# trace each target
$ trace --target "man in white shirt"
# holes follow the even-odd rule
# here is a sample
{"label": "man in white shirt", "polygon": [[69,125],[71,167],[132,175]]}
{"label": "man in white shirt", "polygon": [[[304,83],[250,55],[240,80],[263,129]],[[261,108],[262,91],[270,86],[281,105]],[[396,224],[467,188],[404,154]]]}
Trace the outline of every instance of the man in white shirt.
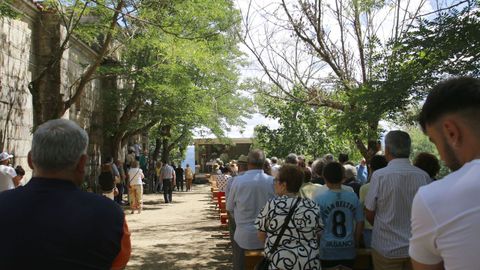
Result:
{"label": "man in white shirt", "polygon": [[17,175],[15,171],[15,169],[10,166],[9,167],[9,162],[13,155],[11,155],[6,152],[2,152],[0,155],[0,192],[3,191],[13,189],[15,188],[14,182],[14,178],[18,176]]}
{"label": "man in white shirt", "polygon": [[255,220],[262,208],[264,207],[268,200],[274,197],[273,177],[264,173],[263,169],[263,165],[265,161],[265,157],[263,151],[259,150],[252,150],[248,156],[248,170],[243,174],[236,177],[232,184],[230,192],[227,198],[227,203],[226,207],[228,212],[233,213],[236,224],[233,245],[233,270],[241,270],[245,269],[244,259],[244,254],[245,250],[258,249],[264,249],[264,244],[257,237],[257,230],[255,226]]}
{"label": "man in white shirt", "polygon": [[464,77],[447,80],[439,84],[430,92],[422,109],[419,120],[423,130],[437,148],[442,160],[454,172],[442,179],[420,189],[414,199],[412,209],[412,234],[409,251],[414,268],[418,270],[438,270],[443,269],[454,270],[479,269],[480,231],[480,205],[479,201],[480,185],[480,79]]}
{"label": "man in white shirt", "polygon": [[160,171],[160,181],[163,184],[164,198],[165,203],[171,203],[172,201],[173,188],[175,187],[176,183],[176,176],[175,171],[172,166],[168,165],[167,160],[162,160],[163,166]]}
{"label": "man in white shirt", "polygon": [[411,234],[411,205],[414,197],[417,191],[420,187],[428,184],[430,179],[427,173],[411,164],[409,160],[411,145],[411,140],[409,134],[403,131],[395,130],[388,133],[385,138],[385,156],[388,162],[387,167],[375,171],[372,175],[370,188],[365,200],[366,216],[368,221],[373,225],[372,246],[372,258],[375,269],[402,270],[406,270],[412,268],[408,253],[409,241]]}

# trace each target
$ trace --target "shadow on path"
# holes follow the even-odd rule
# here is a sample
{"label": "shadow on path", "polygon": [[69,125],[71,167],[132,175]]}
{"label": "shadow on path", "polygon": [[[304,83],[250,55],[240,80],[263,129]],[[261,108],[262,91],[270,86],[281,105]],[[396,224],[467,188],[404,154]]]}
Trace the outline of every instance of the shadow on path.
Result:
{"label": "shadow on path", "polygon": [[126,269],[177,270],[191,269],[228,270],[232,269],[231,260],[232,252],[229,246],[228,235],[225,235],[218,218],[218,211],[211,207],[210,192],[210,185],[194,185],[194,192],[175,192],[173,196],[174,204],[163,204],[163,194],[149,194],[144,196],[144,210],[141,214],[127,215],[127,219],[132,235],[132,256]]}

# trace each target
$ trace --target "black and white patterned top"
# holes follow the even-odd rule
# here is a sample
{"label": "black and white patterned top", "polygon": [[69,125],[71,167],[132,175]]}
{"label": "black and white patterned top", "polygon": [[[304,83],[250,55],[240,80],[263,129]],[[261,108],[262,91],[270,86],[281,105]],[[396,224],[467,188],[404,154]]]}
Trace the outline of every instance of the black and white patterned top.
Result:
{"label": "black and white patterned top", "polygon": [[257,217],[255,224],[256,228],[260,231],[266,232],[267,236],[264,250],[266,255],[271,261],[269,269],[289,269],[302,270],[306,269],[310,270],[321,269],[319,256],[319,244],[316,236],[323,226],[322,226],[319,206],[311,200],[306,198],[301,199],[298,204],[286,230],[274,254],[270,252],[282,227],[290,209],[295,203],[297,197],[282,196],[269,200]]}
{"label": "black and white patterned top", "polygon": [[231,178],[231,176],[230,175],[220,174],[218,175],[214,175],[214,178],[217,184],[218,191],[223,192],[227,191],[226,190],[227,183],[229,178]]}

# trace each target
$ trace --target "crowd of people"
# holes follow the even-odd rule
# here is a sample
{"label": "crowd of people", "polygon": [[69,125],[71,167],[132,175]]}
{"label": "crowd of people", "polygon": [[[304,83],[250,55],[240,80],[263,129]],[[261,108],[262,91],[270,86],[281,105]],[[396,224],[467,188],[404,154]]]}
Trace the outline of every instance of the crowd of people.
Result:
{"label": "crowd of people", "polygon": [[[229,216],[232,239],[234,269],[245,269],[245,250],[262,249],[268,260],[268,269],[317,269],[335,267],[353,268],[357,247],[370,247],[375,270],[392,269],[438,270],[443,269],[478,269],[477,257],[480,240],[480,209],[478,201],[480,188],[480,80],[466,77],[447,80],[434,87],[427,97],[419,116],[420,126],[437,148],[441,158],[453,172],[442,179],[434,181],[439,169],[438,159],[430,153],[420,153],[410,163],[411,140],[408,133],[398,130],[390,131],[385,135],[385,150],[355,164],[349,161],[348,155],[342,154],[335,160],[331,153],[310,162],[295,154],[288,155],[283,162],[275,158],[267,159],[261,150],[253,150],[246,156],[240,156],[237,161],[217,168],[215,174],[226,195],[226,206]],[[107,159],[102,166],[102,196],[79,189],[86,175],[88,137],[87,132],[71,120],[57,119],[45,122],[35,130],[27,161],[34,174],[27,185],[21,185],[19,180],[24,171],[10,165],[12,155],[5,152],[0,154],[0,230],[5,232],[0,243],[0,269],[124,269],[129,259],[131,250],[130,235],[123,209],[114,201],[119,179],[127,179],[132,210],[142,211],[143,168],[145,162],[132,155],[127,157],[128,170],[124,170],[121,162]],[[191,188],[192,173],[188,166],[183,172],[164,161],[157,171],[158,185],[163,190],[165,202],[171,202],[173,187],[182,188],[179,177],[186,179],[186,190]]]}
{"label": "crowd of people", "polygon": [[440,168],[439,159],[431,153],[418,153],[411,162],[411,139],[408,133],[398,130],[390,131],[385,137],[385,148],[367,160],[363,159],[357,164],[352,163],[346,154],[341,153],[336,161],[331,153],[309,163],[301,156],[290,154],[282,162],[274,157],[267,159],[262,150],[255,150],[231,163],[225,177],[220,170],[216,179],[220,191],[225,191],[233,251],[233,269],[245,269],[245,250],[262,250],[269,261],[269,269],[317,269],[335,267],[353,268],[357,247],[371,248],[374,269],[477,269],[475,256],[480,238],[480,208],[475,196],[480,190],[479,174],[480,137],[480,80],[471,78],[455,78],[437,85],[428,96],[420,115],[420,124],[424,132],[436,146],[442,159],[453,172],[441,180],[435,181]]}
{"label": "crowd of people", "polygon": [[[243,269],[244,250],[264,248],[266,254],[272,261],[273,269],[289,269],[293,265],[298,269],[320,269],[320,265],[325,268],[341,265],[345,267],[353,267],[357,247],[373,248],[373,260],[378,269],[390,269],[391,266],[406,265],[396,269],[409,269],[408,243],[410,236],[410,216],[412,199],[419,187],[430,183],[440,168],[438,160],[434,155],[426,153],[418,153],[414,163],[435,164],[436,173],[424,171],[425,166],[412,166],[409,161],[411,142],[409,135],[402,131],[390,131],[385,138],[385,153],[378,152],[367,162],[364,158],[357,164],[353,163],[345,153],[341,153],[336,161],[330,153],[312,162],[306,162],[304,157],[289,153],[282,166],[276,157],[266,158],[261,150],[253,150],[248,157],[240,156],[238,161],[231,162],[225,171],[219,170],[219,165],[214,167],[218,190],[226,192],[227,209],[233,216],[230,222],[236,226],[233,240],[235,269]],[[291,218],[290,229],[279,237],[278,233],[285,222],[287,215],[292,208],[296,209]],[[271,250],[278,237],[284,239],[273,255]],[[248,170],[236,171],[237,164],[241,167],[245,162]]]}
{"label": "crowd of people", "polygon": [[[100,187],[102,195],[115,201],[120,205],[129,205],[132,214],[136,211],[141,214],[143,203],[143,198],[146,173],[147,171],[147,152],[141,153],[141,146],[135,146],[130,147],[124,163],[118,159],[115,163],[111,157],[107,157],[104,161],[101,167],[101,172],[98,178],[98,183]],[[154,193],[163,193],[165,203],[171,203],[174,189],[178,191],[191,191],[192,183],[194,176],[193,172],[188,163],[185,169],[182,168],[180,162],[177,167],[173,162],[170,166],[165,160],[155,162],[153,185],[152,189]],[[123,202],[125,192],[129,201]]]}

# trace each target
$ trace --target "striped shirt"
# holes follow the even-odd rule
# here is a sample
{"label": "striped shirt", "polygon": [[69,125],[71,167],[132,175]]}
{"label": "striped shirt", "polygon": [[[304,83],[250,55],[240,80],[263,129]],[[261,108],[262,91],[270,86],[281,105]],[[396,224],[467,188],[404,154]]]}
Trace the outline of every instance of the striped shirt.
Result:
{"label": "striped shirt", "polygon": [[430,179],[427,173],[411,165],[409,160],[404,158],[399,158],[390,161],[387,167],[375,171],[372,176],[370,188],[365,200],[365,207],[371,211],[375,211],[375,216],[372,239],[372,247],[383,256],[389,258],[408,258],[409,240],[411,236],[411,208],[414,196],[420,187],[429,183]]}

